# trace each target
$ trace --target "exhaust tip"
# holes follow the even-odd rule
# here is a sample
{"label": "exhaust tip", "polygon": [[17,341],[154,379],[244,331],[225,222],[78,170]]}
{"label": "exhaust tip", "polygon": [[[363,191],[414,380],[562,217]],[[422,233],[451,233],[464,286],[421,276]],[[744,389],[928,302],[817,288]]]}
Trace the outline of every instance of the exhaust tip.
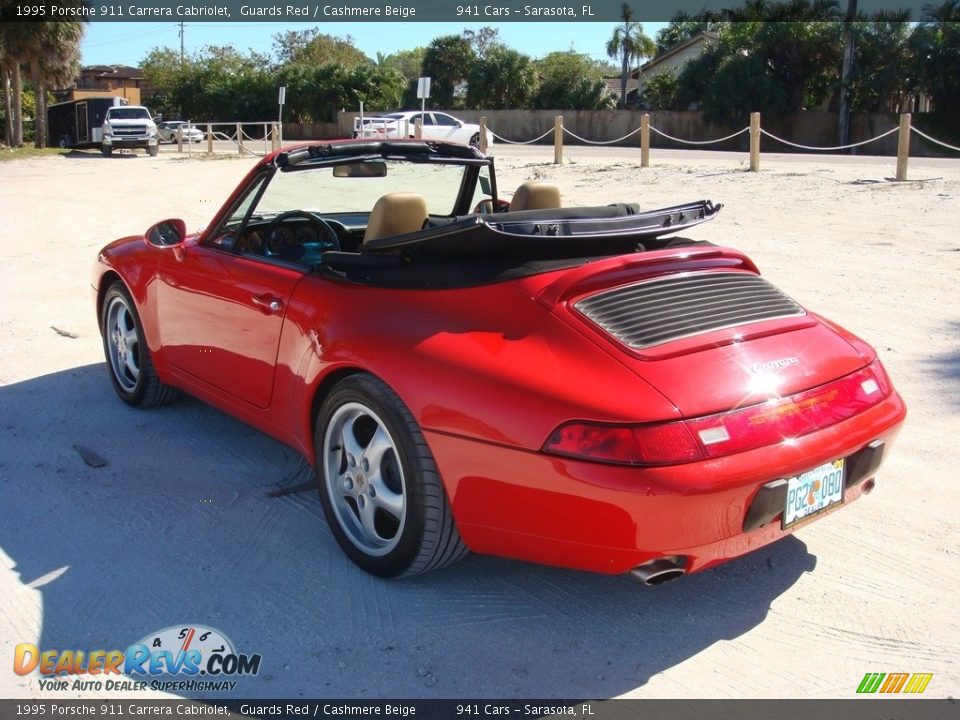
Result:
{"label": "exhaust tip", "polygon": [[665,556],[645,563],[633,569],[630,573],[647,586],[661,585],[679,578],[685,574],[686,556]]}
{"label": "exhaust tip", "polygon": [[869,478],[863,485],[862,490],[864,494],[868,494],[874,490],[876,482],[874,478]]}

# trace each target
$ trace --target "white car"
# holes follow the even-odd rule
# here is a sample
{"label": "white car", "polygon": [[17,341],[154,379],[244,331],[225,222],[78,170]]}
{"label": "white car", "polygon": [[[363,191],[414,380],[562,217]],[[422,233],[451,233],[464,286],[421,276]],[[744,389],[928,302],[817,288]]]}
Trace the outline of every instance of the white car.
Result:
{"label": "white car", "polygon": [[168,142],[177,142],[177,136],[178,130],[182,131],[184,142],[201,142],[205,137],[204,133],[200,129],[190,125],[185,121],[165,121],[158,124],[157,130],[161,140]]}
{"label": "white car", "polygon": [[[435,140],[466,144],[476,147],[480,145],[480,125],[464,122],[446,113],[435,111],[422,112],[423,122],[422,139]],[[361,132],[359,118],[355,119],[354,137],[414,137],[416,121],[421,117],[421,110],[391,113],[380,116],[364,118]],[[494,140],[492,132],[487,128],[486,133],[488,147],[492,145]]]}

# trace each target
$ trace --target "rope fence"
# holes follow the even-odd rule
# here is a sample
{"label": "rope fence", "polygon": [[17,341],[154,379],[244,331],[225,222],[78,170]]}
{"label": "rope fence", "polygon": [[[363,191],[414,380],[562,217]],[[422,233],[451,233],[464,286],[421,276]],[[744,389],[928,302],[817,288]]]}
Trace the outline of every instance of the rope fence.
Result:
{"label": "rope fence", "polygon": [[815,151],[834,151],[853,148],[869,144],[895,133],[900,129],[895,127],[877,136],[860,142],[843,145],[827,147],[809,146],[789,141],[779,137],[761,128],[761,133],[783,144],[801,149]]}
{"label": "rope fence", "polygon": [[[275,122],[260,122],[248,123],[236,122],[234,123],[210,123],[188,126],[203,130],[206,141],[206,152],[210,155],[215,153],[214,142],[229,143],[235,146],[238,155],[262,156],[281,147],[280,125]],[[178,152],[183,153],[185,149],[188,155],[192,155],[192,143],[184,140],[183,134],[178,131],[175,137]],[[262,141],[262,151],[257,147]]]}
{"label": "rope fence", "polygon": [[946,143],[934,138],[914,127],[910,127],[912,131],[921,137],[936,144],[957,152],[960,152],[960,148]]}
{"label": "rope fence", "polygon": [[[650,141],[652,132],[674,143],[693,146],[705,146],[726,142],[744,134],[749,134],[750,171],[757,172],[760,166],[760,140],[763,136],[787,146],[808,151],[823,152],[834,152],[864,146],[898,133],[898,146],[896,180],[906,180],[909,155],[909,141],[911,131],[928,141],[953,151],[960,152],[960,148],[934,138],[911,125],[911,113],[901,114],[899,126],[890,129],[874,137],[858,142],[833,146],[811,146],[782,138],[760,127],[760,113],[751,113],[749,125],[724,137],[707,140],[694,140],[675,137],[653,126],[650,122],[650,114],[641,115],[641,126],[614,140],[595,141],[584,138],[563,126],[563,115],[555,116],[554,137],[554,164],[562,164],[564,134],[587,145],[600,146],[620,143],[639,133],[641,146],[641,167],[649,167]],[[491,132],[492,136],[504,144],[527,145],[535,143],[550,135],[551,129],[535,138],[523,141],[509,139]],[[486,152],[485,132],[488,119],[480,117],[481,151]]]}
{"label": "rope fence", "polygon": [[674,137],[663,132],[651,125],[650,129],[657,134],[671,141],[691,145],[705,145],[714,144],[727,141],[745,133],[749,132],[750,128],[747,126],[736,132],[722,138],[701,141],[687,140]]}

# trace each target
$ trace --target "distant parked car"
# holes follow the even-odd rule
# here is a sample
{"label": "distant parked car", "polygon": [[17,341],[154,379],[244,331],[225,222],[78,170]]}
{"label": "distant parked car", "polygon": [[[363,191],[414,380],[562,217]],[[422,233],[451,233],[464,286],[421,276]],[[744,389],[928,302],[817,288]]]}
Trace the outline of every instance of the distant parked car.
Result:
{"label": "distant parked car", "polygon": [[[423,114],[423,139],[458,143],[478,147],[480,143],[480,125],[464,122],[446,113],[426,110]],[[414,138],[416,120],[421,116],[421,111],[404,111],[373,117],[364,117],[361,132],[359,119],[355,120],[354,137],[396,138],[403,137]],[[486,132],[488,146],[492,145],[494,140],[492,133],[488,128]]]}
{"label": "distant parked car", "polygon": [[184,141],[200,142],[205,139],[205,134],[198,128],[192,126],[185,121],[165,121],[158,124],[157,129],[161,141],[170,142],[177,142],[177,136],[178,130],[182,131]]}

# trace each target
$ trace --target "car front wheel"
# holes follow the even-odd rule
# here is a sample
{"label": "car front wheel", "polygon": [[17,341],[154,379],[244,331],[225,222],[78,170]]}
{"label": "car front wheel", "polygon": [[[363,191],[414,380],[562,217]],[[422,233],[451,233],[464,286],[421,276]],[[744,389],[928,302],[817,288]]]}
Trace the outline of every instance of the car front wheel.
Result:
{"label": "car front wheel", "polygon": [[167,403],[176,396],[176,390],[161,382],[155,372],[150,352],[143,335],[142,325],[135,306],[121,282],[115,282],[108,289],[104,298],[101,316],[101,330],[108,369],[116,393],[125,402],[136,407],[148,407]]}
{"label": "car front wheel", "polygon": [[475,133],[470,139],[469,143],[471,147],[480,148],[480,137],[479,133]]}
{"label": "car front wheel", "polygon": [[462,558],[468,552],[460,539],[435,462],[415,419],[393,390],[374,376],[360,374],[339,382],[322,405],[316,427],[317,471],[320,494],[326,518],[340,547],[354,563],[369,573],[382,577],[407,577],[435,570]]}

